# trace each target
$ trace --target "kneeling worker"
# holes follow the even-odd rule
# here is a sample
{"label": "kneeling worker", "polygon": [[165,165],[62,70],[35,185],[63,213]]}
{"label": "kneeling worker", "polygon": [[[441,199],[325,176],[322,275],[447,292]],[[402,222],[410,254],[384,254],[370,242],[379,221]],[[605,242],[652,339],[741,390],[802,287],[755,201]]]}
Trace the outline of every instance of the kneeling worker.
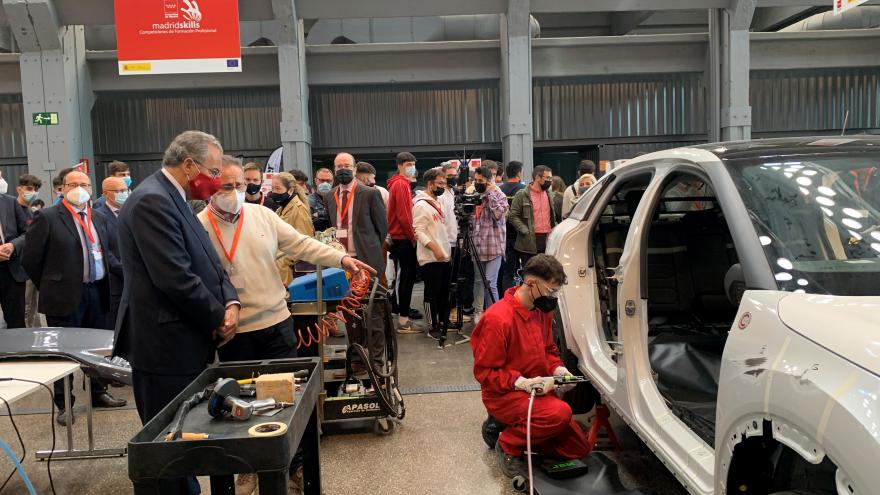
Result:
{"label": "kneeling worker", "polygon": [[537,389],[532,411],[531,438],[532,451],[546,458],[559,459],[580,459],[590,451],[584,432],[573,419],[570,406],[558,398],[553,376],[572,375],[563,365],[553,338],[552,327],[553,313],[557,306],[557,294],[566,277],[562,265],[553,257],[542,253],[531,258],[523,269],[523,284],[508,290],[502,299],[486,310],[470,337],[474,358],[474,374],[481,386],[483,403],[491,415],[507,426],[498,438],[495,448],[500,458],[505,475],[512,477],[516,475],[526,448],[527,417],[530,390]]}

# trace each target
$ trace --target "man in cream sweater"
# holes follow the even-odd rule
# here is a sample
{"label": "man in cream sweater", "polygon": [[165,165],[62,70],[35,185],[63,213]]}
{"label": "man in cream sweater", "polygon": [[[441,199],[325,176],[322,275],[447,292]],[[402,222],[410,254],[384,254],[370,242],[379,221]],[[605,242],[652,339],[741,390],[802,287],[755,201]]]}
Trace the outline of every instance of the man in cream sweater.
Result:
{"label": "man in cream sweater", "polygon": [[444,220],[446,214],[438,198],[446,191],[447,180],[444,172],[439,167],[427,171],[424,175],[426,189],[417,193],[413,201],[413,227],[417,242],[416,253],[425,287],[425,301],[430,304],[432,326],[427,332],[430,337],[439,341],[442,323],[448,317],[449,289],[451,271],[450,258],[451,248]]}
{"label": "man in cream sweater", "polygon": [[276,255],[279,251],[293,258],[328,267],[341,267],[354,274],[363,269],[376,273],[370,267],[333,248],[300,233],[273,212],[259,205],[246,203],[244,197],[246,186],[242,167],[235,157],[224,156],[220,178],[221,188],[213,197],[209,206],[198,215],[231,281],[239,294],[241,308],[238,331],[232,340],[219,347],[218,352],[221,361],[231,361],[296,357],[296,341],[293,321],[286,303],[286,290],[279,276],[275,263]]}
{"label": "man in cream sweater", "polygon": [[[234,361],[293,358],[297,356],[294,323],[286,304],[286,290],[275,264],[276,255],[279,251],[292,258],[327,267],[341,267],[353,274],[363,270],[376,273],[371,267],[333,248],[300,233],[270,210],[258,204],[245,203],[246,182],[240,161],[230,156],[224,156],[221,170],[219,191],[212,196],[210,204],[198,215],[219,258],[238,294],[241,305],[238,329],[231,339],[218,346],[219,361]],[[291,493],[302,493],[302,478],[301,459],[296,455],[291,466]],[[255,489],[257,479],[254,473],[241,474],[236,481],[236,493],[250,493]]]}

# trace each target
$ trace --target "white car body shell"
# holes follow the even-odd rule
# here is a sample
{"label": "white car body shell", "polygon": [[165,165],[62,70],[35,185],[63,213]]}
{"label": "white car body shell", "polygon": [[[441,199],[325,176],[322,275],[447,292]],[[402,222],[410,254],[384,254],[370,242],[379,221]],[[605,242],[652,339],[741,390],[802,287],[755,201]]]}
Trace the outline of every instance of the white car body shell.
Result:
{"label": "white car body shell", "polygon": [[[560,316],[567,346],[578,358],[580,371],[590,378],[605,400],[654,452],[691,494],[737,494],[737,489],[725,487],[734,447],[745,438],[764,434],[763,421],[772,421],[774,438],[816,465],[828,456],[838,468],[837,483],[840,495],[880,493],[880,440],[880,408],[877,403],[880,392],[880,297],[834,297],[765,290],[746,291],[725,345],[719,382],[714,450],[671,412],[655,385],[648,356],[647,302],[639,296],[641,244],[647,214],[645,204],[661,193],[661,181],[675,162],[695,165],[720,162],[718,156],[704,149],[686,148],[648,154],[627,162],[627,173],[650,161],[655,172],[632,221],[620,264],[614,276],[618,283],[618,342],[608,342],[598,324],[600,308],[596,290],[597,270],[587,259],[594,223],[600,210],[574,215],[611,192],[598,186],[582,197],[571,217],[554,229],[546,251],[562,262],[569,280],[560,297]],[[627,316],[623,301],[636,303],[633,316]]]}

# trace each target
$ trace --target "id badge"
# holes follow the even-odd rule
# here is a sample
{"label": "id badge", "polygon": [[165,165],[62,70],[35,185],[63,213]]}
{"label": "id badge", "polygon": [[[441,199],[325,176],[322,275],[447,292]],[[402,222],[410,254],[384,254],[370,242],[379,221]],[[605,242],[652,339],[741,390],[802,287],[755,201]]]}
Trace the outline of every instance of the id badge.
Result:
{"label": "id badge", "polygon": [[245,286],[245,282],[243,276],[239,274],[230,274],[230,281],[234,287],[238,290],[244,290]]}
{"label": "id badge", "polygon": [[338,229],[336,232],[337,239],[338,238],[346,238],[348,237],[347,233],[347,229]]}
{"label": "id badge", "polygon": [[244,277],[236,271],[234,265],[231,265],[228,270],[228,274],[230,279],[231,284],[238,290],[243,290],[245,286]]}

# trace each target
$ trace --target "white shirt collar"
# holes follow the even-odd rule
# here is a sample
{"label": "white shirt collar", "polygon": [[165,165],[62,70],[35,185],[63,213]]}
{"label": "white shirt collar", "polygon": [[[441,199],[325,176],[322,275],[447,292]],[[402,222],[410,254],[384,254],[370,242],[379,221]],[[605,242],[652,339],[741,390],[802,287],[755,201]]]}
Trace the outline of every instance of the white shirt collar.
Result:
{"label": "white shirt collar", "polygon": [[181,186],[169,171],[165,167],[161,167],[161,171],[177,190],[181,196],[185,203],[186,201],[186,195],[184,190]]}

